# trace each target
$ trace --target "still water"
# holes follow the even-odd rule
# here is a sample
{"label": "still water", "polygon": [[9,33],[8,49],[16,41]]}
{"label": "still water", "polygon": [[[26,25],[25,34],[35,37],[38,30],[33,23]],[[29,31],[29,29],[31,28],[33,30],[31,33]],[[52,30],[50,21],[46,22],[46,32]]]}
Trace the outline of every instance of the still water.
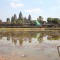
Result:
{"label": "still water", "polygon": [[60,46],[60,31],[54,31],[56,32],[51,31],[47,32],[48,31],[44,32],[35,32],[31,31],[29,32],[25,32],[21,31],[23,32],[0,32],[0,59],[3,60],[60,60],[60,52],[57,48],[57,46]]}

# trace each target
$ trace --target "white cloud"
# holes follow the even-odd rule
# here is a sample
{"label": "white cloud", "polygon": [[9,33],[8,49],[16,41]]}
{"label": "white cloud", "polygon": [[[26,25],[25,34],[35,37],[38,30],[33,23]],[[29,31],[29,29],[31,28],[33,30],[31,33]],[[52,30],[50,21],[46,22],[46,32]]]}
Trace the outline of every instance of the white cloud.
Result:
{"label": "white cloud", "polygon": [[39,8],[34,8],[36,9],[32,9],[28,10],[28,9],[24,11],[27,12],[31,12],[29,13],[36,12],[41,12],[43,11]]}
{"label": "white cloud", "polygon": [[11,7],[16,8],[23,7],[25,5],[23,4],[12,3],[14,2],[10,3]]}

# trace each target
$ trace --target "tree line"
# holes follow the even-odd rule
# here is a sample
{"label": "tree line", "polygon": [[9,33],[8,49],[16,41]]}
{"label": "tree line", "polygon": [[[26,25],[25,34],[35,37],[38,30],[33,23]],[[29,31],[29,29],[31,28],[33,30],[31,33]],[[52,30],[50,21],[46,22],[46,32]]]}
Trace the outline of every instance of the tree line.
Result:
{"label": "tree line", "polygon": [[[32,20],[31,14],[30,16],[29,14],[28,19],[27,17],[23,17],[22,11],[21,13],[20,11],[18,19],[16,14],[13,14],[15,15],[10,18],[8,18],[7,17],[6,22],[3,22],[0,18],[0,27],[11,27],[11,28],[15,27],[19,28],[17,27],[26,27],[24,28],[29,27],[60,27],[60,19],[58,18],[50,18],[52,17],[47,18],[47,22],[45,21],[43,21],[43,17],[41,16],[39,16],[36,20]],[[39,24],[38,25],[38,23],[39,23]]]}

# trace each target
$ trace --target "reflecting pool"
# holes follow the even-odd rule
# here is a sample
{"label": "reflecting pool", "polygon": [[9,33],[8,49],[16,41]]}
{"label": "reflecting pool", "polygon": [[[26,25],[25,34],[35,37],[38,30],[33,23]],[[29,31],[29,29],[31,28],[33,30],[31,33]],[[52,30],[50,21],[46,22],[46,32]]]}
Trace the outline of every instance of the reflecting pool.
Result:
{"label": "reflecting pool", "polygon": [[41,32],[37,32],[31,31],[25,32],[21,31],[23,32],[0,32],[0,59],[3,60],[60,60],[60,47],[57,46],[60,46],[60,31],[54,31],[56,32],[51,31],[47,32],[49,31]]}

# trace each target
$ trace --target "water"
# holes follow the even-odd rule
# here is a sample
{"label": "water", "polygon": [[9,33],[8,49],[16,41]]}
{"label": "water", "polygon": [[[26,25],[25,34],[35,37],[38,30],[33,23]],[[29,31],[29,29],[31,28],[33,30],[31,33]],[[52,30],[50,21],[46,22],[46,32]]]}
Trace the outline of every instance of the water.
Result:
{"label": "water", "polygon": [[57,46],[60,46],[60,33],[59,31],[51,32],[53,31],[47,32],[48,31],[44,32],[36,32],[30,31],[32,32],[0,32],[0,59],[3,60],[60,60],[60,50],[59,49],[60,47],[58,49]]}

